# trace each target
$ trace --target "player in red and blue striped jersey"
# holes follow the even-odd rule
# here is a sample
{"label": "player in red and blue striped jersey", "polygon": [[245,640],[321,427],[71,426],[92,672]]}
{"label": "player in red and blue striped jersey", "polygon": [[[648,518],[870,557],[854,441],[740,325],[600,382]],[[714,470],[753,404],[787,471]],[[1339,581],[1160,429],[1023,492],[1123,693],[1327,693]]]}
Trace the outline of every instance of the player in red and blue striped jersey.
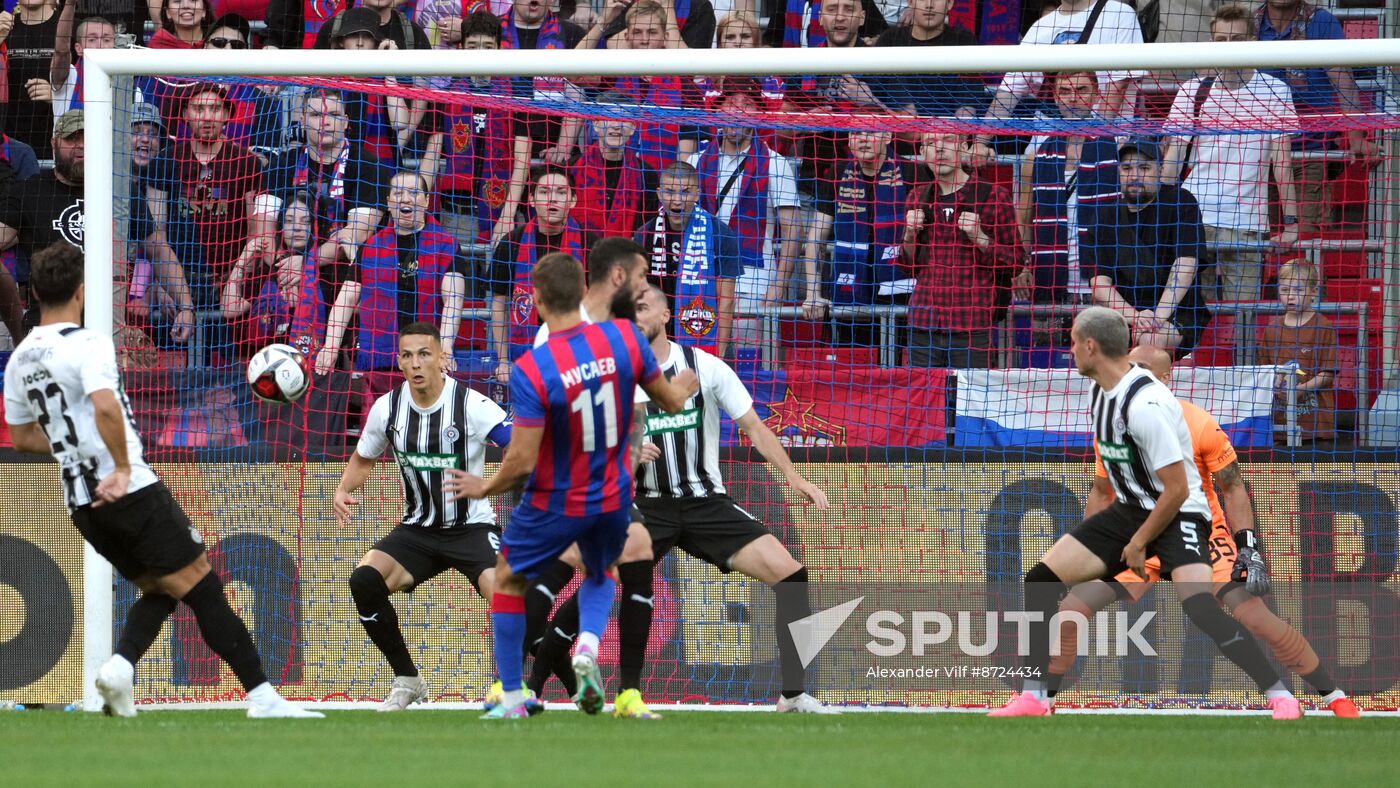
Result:
{"label": "player in red and blue striped jersey", "polygon": [[621,554],[630,521],[633,485],[629,454],[635,388],[638,384],[664,410],[677,413],[699,385],[693,373],[665,379],[645,338],[633,323],[621,319],[585,325],[578,312],[583,292],[583,270],[577,259],[556,252],[539,260],[532,272],[536,308],[551,331],[549,341],[518,359],[511,373],[511,400],[515,415],[512,440],[498,471],[490,480],[456,471],[443,487],[458,497],[485,498],[524,484],[524,493],[505,532],[492,604],[496,664],[504,689],[502,701],[485,716],[490,719],[527,717],[521,683],[525,628],[524,596],[531,577],[550,565],[576,542],[587,574],[579,590],[580,632],[572,663],[579,685],[573,700],[587,713],[596,714],[604,705],[596,657],[616,587],[609,570]]}

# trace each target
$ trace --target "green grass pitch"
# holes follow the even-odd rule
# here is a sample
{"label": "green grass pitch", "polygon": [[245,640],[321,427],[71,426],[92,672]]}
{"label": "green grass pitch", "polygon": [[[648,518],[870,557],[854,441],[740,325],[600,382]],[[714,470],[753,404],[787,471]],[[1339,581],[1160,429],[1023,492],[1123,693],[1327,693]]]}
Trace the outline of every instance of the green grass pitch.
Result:
{"label": "green grass pitch", "polygon": [[248,720],[239,711],[149,711],[127,721],[90,714],[30,711],[0,714],[0,785],[178,785],[183,786],[356,785],[725,785],[956,785],[1033,787],[1108,784],[1269,786],[1394,785],[1400,780],[1400,718],[1392,716],[1346,721],[1320,713],[1295,723],[1277,723],[1265,717],[1059,715],[1052,719],[993,720],[974,714],[847,713],[838,717],[674,711],[658,722],[625,721],[555,710],[528,721],[484,722],[468,711],[415,711],[387,716],[370,711],[331,711],[325,721]]}

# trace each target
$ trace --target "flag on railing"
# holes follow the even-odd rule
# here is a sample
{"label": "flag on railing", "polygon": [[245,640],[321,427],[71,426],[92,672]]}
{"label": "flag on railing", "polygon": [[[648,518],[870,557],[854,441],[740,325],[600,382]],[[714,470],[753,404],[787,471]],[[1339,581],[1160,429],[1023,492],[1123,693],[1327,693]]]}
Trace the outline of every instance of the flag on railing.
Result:
{"label": "flag on railing", "polygon": [[[947,370],[931,369],[884,368],[876,366],[795,365],[753,386],[756,412],[785,445],[849,447],[875,446],[926,447],[942,445],[946,438]],[[732,429],[725,434],[725,443],[738,444],[739,436]]]}
{"label": "flag on railing", "polygon": [[[1085,447],[1091,444],[1092,430],[1089,413],[1092,382],[1070,369],[1018,369],[1014,370],[960,370],[956,374],[955,444],[960,447]],[[1189,400],[1211,412],[1237,448],[1272,445],[1272,418],[1276,369],[1270,365],[1241,367],[1177,367],[1172,374],[1172,388],[1180,398]]]}

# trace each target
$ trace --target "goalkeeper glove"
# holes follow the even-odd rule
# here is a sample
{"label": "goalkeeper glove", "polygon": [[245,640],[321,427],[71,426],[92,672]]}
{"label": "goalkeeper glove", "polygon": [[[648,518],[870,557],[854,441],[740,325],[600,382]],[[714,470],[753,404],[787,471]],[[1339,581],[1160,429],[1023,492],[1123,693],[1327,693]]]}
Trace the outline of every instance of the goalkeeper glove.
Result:
{"label": "goalkeeper glove", "polygon": [[1234,537],[1237,548],[1237,556],[1231,572],[1231,581],[1244,584],[1248,593],[1255,596],[1264,596],[1270,592],[1270,580],[1256,533],[1251,528],[1235,532]]}

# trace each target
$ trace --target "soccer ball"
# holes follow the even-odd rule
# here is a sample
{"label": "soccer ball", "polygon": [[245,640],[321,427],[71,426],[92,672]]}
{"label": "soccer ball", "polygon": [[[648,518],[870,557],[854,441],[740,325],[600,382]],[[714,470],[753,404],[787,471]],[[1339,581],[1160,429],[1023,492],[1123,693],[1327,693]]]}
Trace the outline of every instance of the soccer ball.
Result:
{"label": "soccer ball", "polygon": [[277,343],[267,346],[252,356],[247,367],[247,379],[254,395],[265,403],[280,405],[296,401],[304,394],[308,387],[309,378],[303,365],[304,359],[302,353],[290,345]]}

